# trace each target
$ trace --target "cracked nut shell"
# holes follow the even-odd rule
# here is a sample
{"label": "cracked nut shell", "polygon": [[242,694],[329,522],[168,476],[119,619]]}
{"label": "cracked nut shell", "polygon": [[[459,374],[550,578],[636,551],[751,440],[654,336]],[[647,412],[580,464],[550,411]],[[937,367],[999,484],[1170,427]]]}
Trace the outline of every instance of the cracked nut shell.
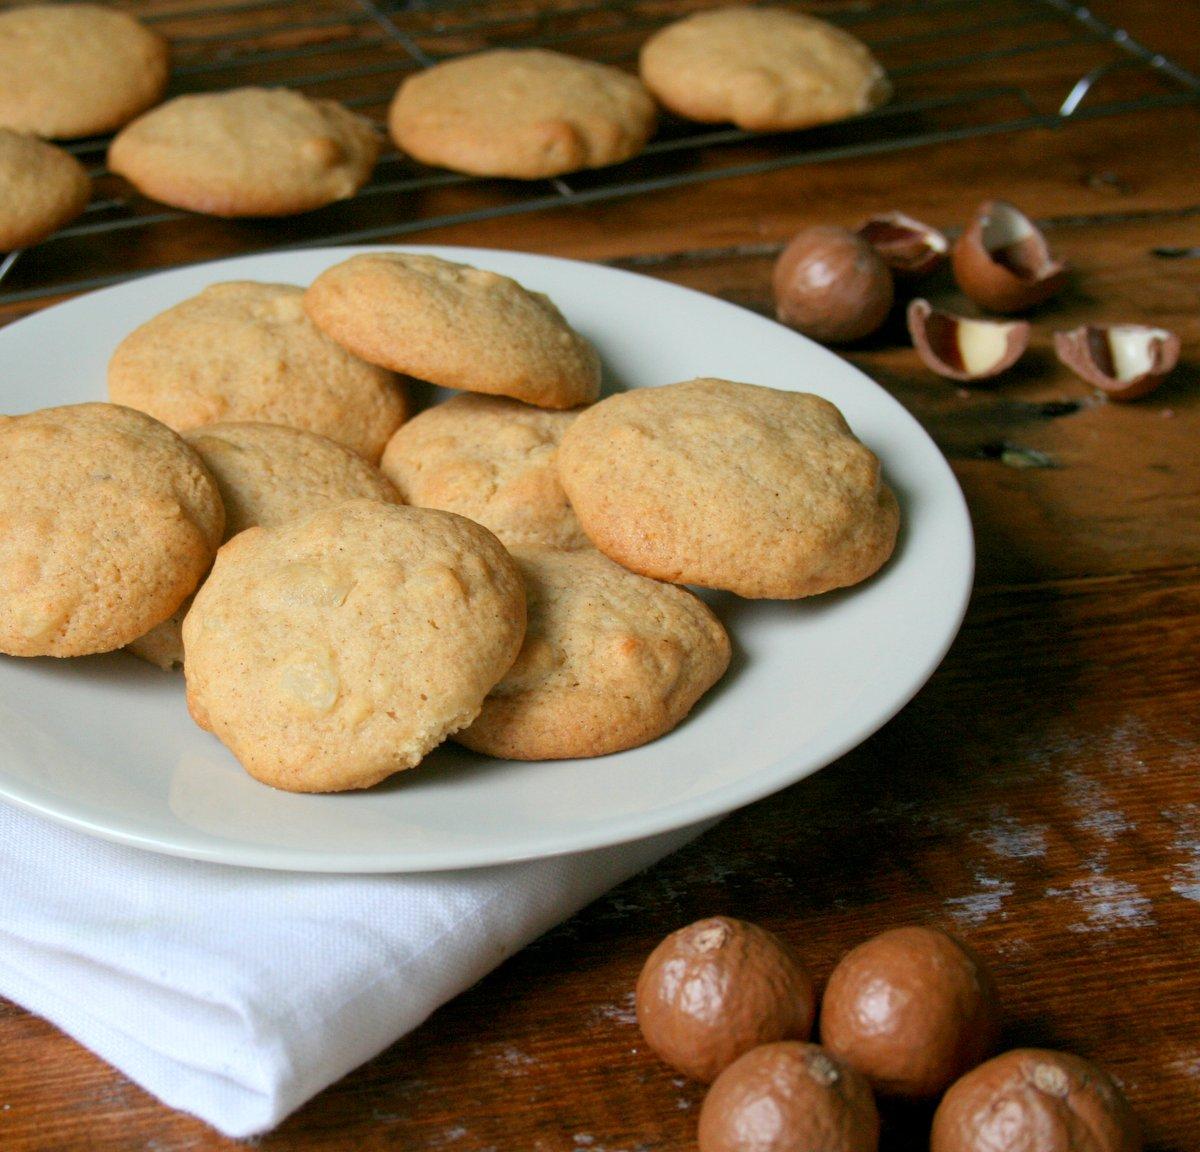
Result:
{"label": "cracked nut shell", "polygon": [[762,1045],[744,1055],[722,1072],[707,1094],[700,1113],[698,1139],[700,1152],[877,1152],[881,1121],[867,1080],[815,1044],[787,1041]]}
{"label": "cracked nut shell", "polygon": [[910,301],[907,311],[907,323],[914,347],[924,364],[942,376],[962,382],[977,382],[995,377],[1014,365],[1026,351],[1030,336],[1030,325],[1023,321],[1001,322],[963,317],[935,308],[925,299],[918,298]]}
{"label": "cracked nut shell", "polygon": [[938,930],[924,927],[904,927],[882,933],[846,953],[832,973],[822,1003],[820,1034],[823,1046],[868,1077],[876,1091],[893,1097],[931,1098],[987,1056],[998,1040],[999,1016],[995,983],[981,960],[961,942]]}
{"label": "cracked nut shell", "polygon": [[984,202],[955,244],[952,253],[952,264],[956,280],[964,293],[980,307],[1004,314],[1026,311],[1045,301],[1062,289],[1068,277],[1067,264],[1052,257],[1045,238],[1024,213],[1006,201],[990,200]]}
{"label": "cracked nut shell", "polygon": [[842,227],[817,225],[801,230],[781,253],[773,269],[773,288],[778,320],[820,342],[845,343],[860,339],[876,331],[888,317],[894,298],[893,278],[887,264],[869,242]]}
{"label": "cracked nut shell", "polygon": [[773,934],[750,923],[728,917],[714,917],[694,923],[669,935],[652,952],[641,971],[636,990],[637,1019],[646,1042],[659,1057],[683,1074],[708,1083],[737,1058],[758,1045],[784,1039],[808,1039],[816,1009],[813,981],[790,946]]}
{"label": "cracked nut shell", "polygon": [[1137,1152],[1143,1144],[1132,1108],[1107,1073],[1091,1062],[1072,1054],[1038,1049],[1016,1049],[984,1063],[957,1081],[947,1092],[935,1114],[931,1136],[931,1152]]}
{"label": "cracked nut shell", "polygon": [[1108,326],[1084,325],[1067,332],[1056,332],[1054,336],[1055,353],[1060,361],[1082,379],[1105,392],[1111,399],[1125,401],[1139,398],[1153,391],[1178,363],[1181,346],[1179,337],[1168,330],[1139,325]]}
{"label": "cracked nut shell", "polygon": [[857,234],[873,246],[896,277],[914,279],[932,272],[947,258],[950,247],[948,239],[941,231],[901,212],[894,211],[870,217],[857,228]]}

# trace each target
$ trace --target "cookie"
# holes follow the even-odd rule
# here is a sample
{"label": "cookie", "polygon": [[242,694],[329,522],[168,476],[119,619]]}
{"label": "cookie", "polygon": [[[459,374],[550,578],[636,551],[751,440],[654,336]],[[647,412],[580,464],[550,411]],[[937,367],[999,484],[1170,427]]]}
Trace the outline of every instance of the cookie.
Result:
{"label": "cookie", "polygon": [[323,792],[367,787],[418,762],[437,744],[475,718],[487,693],[506,672],[519,651],[525,627],[525,594],[516,564],[491,532],[451,513],[356,500],[271,529],[252,527],[225,544],[184,622],[188,706],[197,722],[219,736],[254,778],[288,791]]}
{"label": "cookie", "polygon": [[542,49],[497,49],[446,61],[407,78],[400,86],[389,109],[388,124],[391,135],[401,149],[422,162],[476,175],[536,179],[614,164],[638,154],[654,131],[657,107],[640,80],[616,68]]}
{"label": "cookie", "polygon": [[855,438],[838,409],[821,397],[717,379],[698,379],[614,395],[582,413],[566,432],[558,456],[560,479],[586,533],[599,549],[631,570],[662,580],[725,589],[750,598],[799,598],[859,582],[877,570],[892,553],[900,519],[897,500],[882,480],[879,459]]}
{"label": "cookie", "polygon": [[313,99],[286,89],[243,88],[177,97],[143,115],[121,131],[109,146],[108,165],[146,196],[179,208],[222,217],[283,216],[306,212],[352,196],[369,178],[382,144],[373,124],[334,101]]}
{"label": "cookie", "polygon": [[44,4],[11,8],[0,15],[0,126],[51,138],[71,138],[110,132],[159,101],[168,82],[169,52],[166,40],[116,8],[90,4]]}
{"label": "cookie", "polygon": [[[395,504],[400,498],[393,485],[373,466],[346,447],[324,437],[287,426],[247,422],[208,425],[184,434],[184,439],[196,451],[216,481],[225,510],[225,541],[251,526],[273,527],[330,505],[353,499],[373,499]],[[170,618],[127,646],[131,652],[167,670],[183,665],[182,621],[191,602],[187,600]]]}
{"label": "cookie", "polygon": [[226,512],[225,540],[252,526],[273,527],[315,511],[320,506],[355,499],[372,499],[394,504],[401,500],[393,484],[376,468],[354,452],[328,438],[288,426],[245,422],[208,425],[185,433],[183,438],[195,449],[217,481]]}
{"label": "cookie", "polygon": [[78,216],[86,206],[90,197],[91,185],[85,169],[68,153],[31,135],[0,128],[0,251],[9,251],[35,244]]}
{"label": "cookie", "polygon": [[891,83],[866,46],[850,34],[822,20],[789,10],[740,7],[699,12],[667,26],[646,40],[640,54],[640,73],[649,90],[670,110],[689,119],[713,123],[730,121],[752,132],[797,129],[859,115],[885,102],[891,95]]}
{"label": "cookie", "polygon": [[324,271],[309,288],[303,301],[308,314],[321,330],[363,359],[450,388],[512,397],[543,408],[568,408],[593,401],[600,391],[600,364],[596,350],[571,327],[549,298],[497,273],[424,255],[383,252],[355,256]]}
{"label": "cookie", "polygon": [[519,547],[512,550],[526,583],[528,623],[524,644],[515,663],[487,697],[478,719],[454,738],[473,750],[504,758],[535,760],[598,756],[642,745],[672,730],[727,669],[731,645],[722,624],[704,604],[687,590],[636,575],[591,549],[568,552],[542,547]]}
{"label": "cookie", "polygon": [[18,656],[75,656],[118,649],[168,617],[195,588],[211,561],[223,533],[223,511],[216,484],[194,451],[165,426],[140,412],[101,402],[45,409],[24,416],[0,417],[0,652]]}
{"label": "cookie", "polygon": [[213,423],[248,421],[285,424],[329,437],[374,462],[407,413],[406,395],[391,373],[354,357],[310,323],[303,309],[303,289],[289,285],[231,281],[212,286],[155,317],[127,336],[115,350],[108,368],[108,391],[112,401],[144,410],[180,432]]}
{"label": "cookie", "polygon": [[569,550],[588,544],[559,482],[555,462],[559,441],[578,412],[541,410],[504,397],[463,394],[422,412],[393,435],[379,464],[409,504],[455,512],[484,525],[506,544],[540,544]]}

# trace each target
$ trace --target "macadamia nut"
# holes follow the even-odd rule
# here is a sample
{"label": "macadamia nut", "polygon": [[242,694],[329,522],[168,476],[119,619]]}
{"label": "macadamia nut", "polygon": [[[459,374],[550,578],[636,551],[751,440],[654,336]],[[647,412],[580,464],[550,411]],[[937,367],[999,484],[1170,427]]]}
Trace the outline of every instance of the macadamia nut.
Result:
{"label": "macadamia nut", "polygon": [[1136,1120],[1127,1101],[1109,1076],[1095,1064],[1072,1054],[1036,1049],[1015,1049],[988,1061],[961,1078],[947,1092],[934,1116],[930,1152],[1140,1152],[1142,1143]]}
{"label": "macadamia nut", "polygon": [[647,959],[637,983],[636,1002],[638,1022],[646,1042],[668,1064],[687,1075],[708,1082],[741,1055],[760,1044],[783,1039],[808,1039],[816,1007],[813,981],[787,943],[753,924],[727,917],[714,917],[691,924],[665,938]]}
{"label": "macadamia nut", "polygon": [[813,226],[799,232],[779,256],[772,273],[777,319],[820,342],[841,343],[856,341],[876,331],[886,319],[894,299],[893,274],[874,247],[863,238],[841,227]]}
{"label": "macadamia nut", "polygon": [[817,1045],[790,1041],[757,1046],[724,1070],[708,1092],[700,1114],[698,1144],[700,1152],[877,1152],[880,1120],[867,1080]]}
{"label": "macadamia nut", "polygon": [[998,1039],[999,1019],[995,984],[981,960],[965,946],[939,930],[922,927],[906,927],[884,932],[847,953],[832,973],[822,1002],[821,1041],[830,1051],[867,1076],[876,1090],[887,1095],[918,1098],[934,1096],[988,1055]]}

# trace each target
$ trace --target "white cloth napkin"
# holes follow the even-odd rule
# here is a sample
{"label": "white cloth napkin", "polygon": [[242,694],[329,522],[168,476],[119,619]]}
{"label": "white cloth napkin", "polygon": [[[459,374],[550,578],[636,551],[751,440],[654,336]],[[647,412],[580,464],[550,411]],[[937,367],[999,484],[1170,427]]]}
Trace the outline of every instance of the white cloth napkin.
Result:
{"label": "white cloth napkin", "polygon": [[468,871],[419,875],[316,875],[237,868],[165,857],[99,841],[0,804],[0,993],[52,1022],[174,1108],[194,1113],[230,1137],[243,1137],[269,1130],[309,1098],[392,1043],[528,942],[617,884],[699,835],[699,826],[630,844],[569,856]]}

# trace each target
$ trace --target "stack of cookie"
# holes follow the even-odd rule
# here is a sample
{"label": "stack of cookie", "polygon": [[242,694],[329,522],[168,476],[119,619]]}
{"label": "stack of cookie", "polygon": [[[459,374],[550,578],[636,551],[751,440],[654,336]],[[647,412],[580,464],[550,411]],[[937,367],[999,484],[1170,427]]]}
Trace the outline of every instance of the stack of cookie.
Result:
{"label": "stack of cookie", "polygon": [[[731,642],[716,615],[685,584],[754,597],[799,598],[862,581],[888,559],[896,537],[899,509],[872,453],[855,438],[835,407],[818,397],[708,378],[618,394],[599,401],[601,360],[549,299],[502,275],[424,255],[384,252],[356,256],[321,273],[309,288],[242,282],[218,284],[152,319],[120,342],[109,363],[110,404],[82,404],[0,421],[0,652],[68,657],[126,646],[166,667],[183,662],[190,713],[229,746],[253,777],[280,788],[316,792],[366,787],[415,764],[448,736],[485,754],[526,760],[598,756],[643,744],[671,730],[728,668]],[[397,372],[461,392],[413,417]]]}

